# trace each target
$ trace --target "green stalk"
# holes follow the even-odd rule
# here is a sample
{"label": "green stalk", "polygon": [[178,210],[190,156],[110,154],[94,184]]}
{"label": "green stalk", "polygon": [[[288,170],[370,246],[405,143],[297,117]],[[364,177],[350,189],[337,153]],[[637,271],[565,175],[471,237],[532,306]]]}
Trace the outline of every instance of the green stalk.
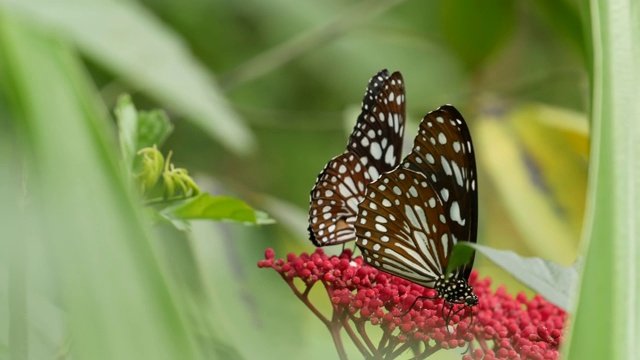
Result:
{"label": "green stalk", "polygon": [[[9,299],[9,353],[11,359],[20,360],[28,360],[28,349],[29,345],[28,338],[28,321],[27,274],[27,236],[17,236],[12,238],[10,252],[11,256],[8,257],[9,269],[8,273],[9,281],[8,295]],[[18,200],[18,196],[12,196],[11,199],[13,204],[18,204],[18,211],[23,215],[25,211],[23,201]],[[13,186],[15,191],[20,188],[18,182],[21,180],[19,175],[12,176],[14,182]],[[23,232],[26,228],[18,226],[17,232]],[[9,221],[17,221],[20,219],[16,218]],[[10,163],[18,163],[15,159]],[[14,168],[19,170],[19,165]]]}
{"label": "green stalk", "polygon": [[639,202],[640,156],[639,148],[640,138],[640,61],[640,7],[632,0],[611,1],[605,0],[591,0],[591,9],[593,44],[592,143],[588,208],[585,230],[587,252],[577,307],[571,323],[570,340],[564,350],[567,359],[635,359],[640,351],[639,333],[640,281],[638,277],[640,260]]}

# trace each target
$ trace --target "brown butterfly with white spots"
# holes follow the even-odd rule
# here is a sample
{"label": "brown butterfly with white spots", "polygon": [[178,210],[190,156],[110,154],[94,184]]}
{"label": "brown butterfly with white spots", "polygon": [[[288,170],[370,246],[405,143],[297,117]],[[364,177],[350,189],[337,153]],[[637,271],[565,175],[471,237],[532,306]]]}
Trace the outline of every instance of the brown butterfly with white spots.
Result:
{"label": "brown butterfly with white spots", "polygon": [[358,209],[358,204],[364,199],[366,186],[376,179],[383,173],[394,169],[399,163],[401,155],[405,118],[405,88],[402,76],[398,71],[391,74],[385,69],[373,76],[368,83],[361,107],[361,112],[349,139],[346,151],[329,161],[317,178],[316,183],[310,193],[309,230],[310,240],[317,246],[341,244],[356,239],[354,226]]}
{"label": "brown butterfly with white spots", "polygon": [[365,199],[359,204],[356,225],[357,245],[362,251],[365,262],[383,271],[436,290],[439,296],[450,304],[476,305],[479,300],[468,283],[473,261],[447,274],[446,270],[454,245],[460,241],[476,243],[478,219],[478,202],[476,164],[470,132],[462,116],[453,106],[444,105],[423,118],[411,152],[395,170],[383,174],[376,180],[368,185]]}

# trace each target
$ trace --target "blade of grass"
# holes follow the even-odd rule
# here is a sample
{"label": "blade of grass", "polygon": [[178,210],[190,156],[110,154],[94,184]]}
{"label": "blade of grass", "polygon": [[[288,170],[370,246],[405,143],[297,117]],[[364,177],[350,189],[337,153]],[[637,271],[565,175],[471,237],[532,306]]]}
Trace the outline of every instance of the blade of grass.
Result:
{"label": "blade of grass", "polygon": [[[52,264],[56,297],[64,307],[73,339],[72,352],[74,358],[111,359],[184,359],[195,358],[195,346],[190,338],[171,284],[165,280],[163,263],[159,261],[153,238],[131,194],[115,156],[114,135],[107,126],[106,113],[96,100],[96,90],[92,88],[79,60],[66,44],[36,30],[0,9],[0,53],[6,66],[8,78],[0,80],[3,92],[12,94],[11,112],[12,128],[24,149],[28,176],[29,203],[28,211],[19,215],[32,236],[11,240],[33,242],[29,248],[43,251],[47,262]],[[33,276],[46,277],[50,269],[39,264],[28,264]],[[10,203],[2,203],[0,209],[3,215],[15,210]]]}

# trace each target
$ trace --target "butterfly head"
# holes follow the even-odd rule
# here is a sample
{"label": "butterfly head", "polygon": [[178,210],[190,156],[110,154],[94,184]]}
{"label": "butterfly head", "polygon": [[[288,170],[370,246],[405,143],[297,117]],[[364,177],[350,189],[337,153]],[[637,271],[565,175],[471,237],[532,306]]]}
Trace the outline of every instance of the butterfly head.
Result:
{"label": "butterfly head", "polygon": [[446,302],[456,304],[463,304],[467,306],[473,306],[478,304],[478,296],[473,292],[473,288],[468,284],[467,280],[455,277],[446,278],[443,274],[436,282],[434,287],[438,293],[439,296],[443,298]]}

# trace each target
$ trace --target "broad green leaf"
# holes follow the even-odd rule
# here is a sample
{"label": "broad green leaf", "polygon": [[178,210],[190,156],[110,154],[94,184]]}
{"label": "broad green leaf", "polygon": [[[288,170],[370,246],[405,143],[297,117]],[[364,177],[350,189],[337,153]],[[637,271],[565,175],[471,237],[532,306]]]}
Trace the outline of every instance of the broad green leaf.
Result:
{"label": "broad green leaf", "polygon": [[206,193],[203,193],[195,197],[182,201],[179,205],[175,205],[161,211],[164,216],[171,220],[181,220],[204,219],[231,221],[260,225],[273,223],[273,220],[268,218],[266,214],[262,212],[258,212],[242,201],[228,196],[212,196]]}
{"label": "broad green leaf", "polygon": [[640,10],[636,1],[626,0],[615,1],[590,0],[593,47],[591,137],[591,150],[585,233],[584,237],[586,253],[575,314],[572,320],[569,342],[565,347],[566,359],[636,359],[640,350],[640,300],[640,247],[637,242],[640,237],[640,154],[638,146],[640,142],[640,103],[637,98],[640,91]]}
{"label": "broad green leaf", "polygon": [[502,268],[521,282],[559,307],[567,311],[571,310],[573,297],[577,282],[580,264],[577,263],[570,267],[565,267],[537,257],[523,257],[511,251],[493,249],[483,245],[460,242],[455,247],[450,260],[462,264],[467,263],[470,259],[469,249],[475,250],[483,255]]}
{"label": "broad green leaf", "polygon": [[71,0],[51,2],[42,0],[31,1],[7,0],[0,3],[13,16],[19,16],[50,31],[61,33],[75,44],[80,50],[142,91],[198,125],[230,150],[244,155],[253,149],[255,140],[249,129],[228,103],[215,81],[204,67],[195,59],[177,36],[138,4],[131,2],[106,1],[100,2]]}

